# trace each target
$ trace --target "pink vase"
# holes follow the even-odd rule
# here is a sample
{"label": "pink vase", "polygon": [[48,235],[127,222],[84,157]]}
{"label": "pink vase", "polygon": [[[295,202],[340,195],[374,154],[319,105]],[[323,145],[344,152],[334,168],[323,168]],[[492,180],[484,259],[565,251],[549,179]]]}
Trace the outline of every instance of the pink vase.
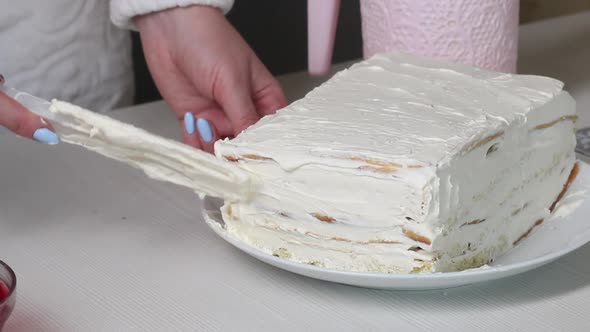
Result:
{"label": "pink vase", "polygon": [[322,75],[327,73],[330,68],[335,34],[338,17],[338,13],[340,5],[340,0],[308,0],[307,6],[308,16],[308,64],[309,72],[313,75]]}
{"label": "pink vase", "polygon": [[[517,55],[519,0],[361,0],[363,47],[363,54],[365,59],[376,53],[390,51],[399,51],[407,53],[447,59],[454,62],[462,63],[491,70],[512,73],[516,71]],[[332,42],[310,44],[310,64],[316,64],[312,73],[325,73],[330,67]],[[310,36],[318,33],[320,25],[325,31],[329,31],[327,26],[335,27],[337,15],[329,15],[316,9],[313,16],[308,19]],[[322,2],[324,0],[308,0],[308,4]]]}

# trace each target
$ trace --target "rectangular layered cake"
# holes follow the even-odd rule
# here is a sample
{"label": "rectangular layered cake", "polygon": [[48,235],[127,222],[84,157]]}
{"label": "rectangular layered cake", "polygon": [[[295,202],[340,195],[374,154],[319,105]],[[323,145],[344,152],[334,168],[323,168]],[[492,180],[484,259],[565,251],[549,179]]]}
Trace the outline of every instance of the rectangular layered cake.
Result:
{"label": "rectangular layered cake", "polygon": [[237,164],[260,180],[259,192],[251,201],[227,202],[222,210],[227,230],[234,237],[271,254],[303,263],[341,270],[394,273],[462,270],[486,264],[516,245],[547,217],[575,172],[574,133],[575,103],[559,81],[544,77],[496,73],[441,61],[398,54],[381,54],[341,72],[300,100],[257,123],[234,139],[216,143],[216,156]]}

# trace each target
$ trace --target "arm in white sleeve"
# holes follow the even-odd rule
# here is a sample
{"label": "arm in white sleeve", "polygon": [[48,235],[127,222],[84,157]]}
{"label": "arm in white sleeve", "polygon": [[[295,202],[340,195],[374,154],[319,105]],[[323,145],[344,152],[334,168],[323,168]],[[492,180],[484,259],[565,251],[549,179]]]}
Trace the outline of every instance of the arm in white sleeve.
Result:
{"label": "arm in white sleeve", "polygon": [[230,10],[233,5],[234,0],[110,0],[110,14],[112,22],[117,26],[124,28],[135,29],[132,20],[133,17],[159,11],[176,7],[185,7],[193,5],[205,5],[218,8],[226,13]]}

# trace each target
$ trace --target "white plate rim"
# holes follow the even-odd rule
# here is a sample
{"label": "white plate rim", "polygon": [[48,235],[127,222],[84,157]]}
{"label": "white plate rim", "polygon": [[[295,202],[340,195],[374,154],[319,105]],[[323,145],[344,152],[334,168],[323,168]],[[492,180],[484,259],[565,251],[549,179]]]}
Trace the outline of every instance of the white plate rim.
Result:
{"label": "white plate rim", "polygon": [[[364,287],[388,289],[430,289],[454,287],[484,281],[490,281],[522,273],[540,267],[576,250],[590,242],[590,229],[576,236],[568,246],[560,250],[552,251],[541,256],[519,262],[454,272],[443,272],[408,274],[394,274],[371,272],[361,272],[330,269],[302,263],[274,256],[258,248],[243,242],[233,237],[225,231],[218,221],[209,214],[202,200],[203,215],[208,226],[219,236],[241,251],[263,262],[294,273],[318,279]],[[349,279],[383,281],[396,281],[402,284],[385,287],[373,287],[363,282],[334,281],[334,277],[342,277]],[[444,285],[440,287],[432,286],[417,287],[413,284],[435,280]],[[579,160],[580,174],[590,174],[590,166]],[[550,224],[553,218],[549,218],[544,224]],[[454,283],[444,283],[455,279]],[[510,250],[518,250],[518,246]],[[301,271],[309,272],[313,275]]]}
{"label": "white plate rim", "polygon": [[476,276],[495,273],[501,274],[510,270],[519,270],[547,263],[576,250],[585,245],[587,241],[580,241],[575,245],[562,250],[553,252],[533,259],[522,262],[503,265],[486,268],[478,268],[455,272],[441,272],[414,274],[393,274],[370,272],[361,272],[330,269],[315,266],[285,259],[271,255],[255,247],[251,246],[232,237],[214,220],[207,216],[207,222],[214,232],[231,244],[242,251],[256,258],[263,256],[267,259],[277,262],[280,265],[285,265],[312,271],[337,275],[342,275],[381,279],[391,279],[402,280],[406,279],[416,281],[422,279],[453,279],[460,277]]}

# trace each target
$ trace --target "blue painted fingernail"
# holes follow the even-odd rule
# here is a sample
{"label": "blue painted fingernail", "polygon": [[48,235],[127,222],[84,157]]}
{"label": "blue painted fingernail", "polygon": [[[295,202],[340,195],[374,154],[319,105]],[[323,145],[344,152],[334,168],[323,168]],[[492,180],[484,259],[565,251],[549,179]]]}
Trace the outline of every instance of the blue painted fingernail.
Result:
{"label": "blue painted fingernail", "polygon": [[213,138],[213,132],[210,124],[208,120],[201,118],[200,117],[197,121],[197,127],[202,140],[207,143],[211,142]]}
{"label": "blue painted fingernail", "polygon": [[185,128],[188,134],[193,134],[195,130],[195,119],[193,114],[189,112],[186,112],[184,116],[184,122]]}
{"label": "blue painted fingernail", "polygon": [[42,143],[45,143],[50,145],[54,145],[59,143],[59,139],[57,135],[52,131],[46,128],[39,128],[34,132],[33,137],[36,140]]}

